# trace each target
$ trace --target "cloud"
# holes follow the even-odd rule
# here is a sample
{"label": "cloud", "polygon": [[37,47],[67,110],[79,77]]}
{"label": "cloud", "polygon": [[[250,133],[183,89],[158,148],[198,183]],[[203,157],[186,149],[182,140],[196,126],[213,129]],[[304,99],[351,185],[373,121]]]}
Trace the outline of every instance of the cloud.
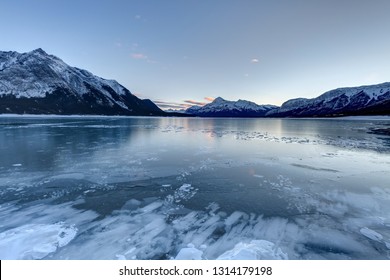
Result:
{"label": "cloud", "polygon": [[165,105],[158,105],[158,107],[160,107],[162,109],[171,109],[180,110],[184,110],[188,108],[188,105],[187,107],[185,106],[173,104],[167,104]]}
{"label": "cloud", "polygon": [[[204,97],[204,99],[209,102],[207,102],[192,100],[183,100],[184,103],[171,103],[161,102],[163,106],[164,105],[169,104],[169,106],[173,105],[178,106],[180,106],[180,108],[185,109],[195,105],[199,106],[203,106],[209,103],[210,102],[211,102],[216,98],[210,97]],[[174,107],[177,108],[179,107]]]}
{"label": "cloud", "polygon": [[137,20],[140,20],[141,19],[141,15],[135,15],[135,17],[133,17]]}
{"label": "cloud", "polygon": [[150,64],[154,64],[158,63],[158,61],[151,59],[145,54],[143,53],[132,53],[131,56],[133,59],[138,60],[145,60],[146,62]]}
{"label": "cloud", "polygon": [[202,102],[201,102],[193,100],[184,100],[184,102],[189,104],[194,105],[203,106],[207,104],[208,103]]}
{"label": "cloud", "polygon": [[255,58],[253,58],[252,60],[251,58],[251,63],[259,63],[259,59]]}
{"label": "cloud", "polygon": [[[203,106],[207,104],[209,103],[207,102],[203,102],[192,100],[186,100],[182,101],[185,103],[173,102],[162,101],[158,100],[154,100],[153,102],[159,107],[163,109],[186,109],[190,107],[195,105],[199,106]],[[205,97],[204,99],[210,102],[214,100],[216,98],[210,97]]]}
{"label": "cloud", "polygon": [[158,101],[153,101],[156,105],[162,109],[186,109],[191,106],[189,105],[184,103],[170,102],[160,101],[156,100]]}
{"label": "cloud", "polygon": [[211,102],[215,100],[215,98],[211,97],[205,97],[204,99]]}
{"label": "cloud", "polygon": [[131,56],[133,59],[146,59],[148,58],[145,54],[141,53],[132,53]]}

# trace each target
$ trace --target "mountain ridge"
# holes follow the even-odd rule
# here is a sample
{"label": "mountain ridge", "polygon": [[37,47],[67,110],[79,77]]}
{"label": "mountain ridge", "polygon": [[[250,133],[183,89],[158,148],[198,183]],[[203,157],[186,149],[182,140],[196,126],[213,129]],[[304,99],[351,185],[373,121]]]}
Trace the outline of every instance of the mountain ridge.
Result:
{"label": "mountain ridge", "polygon": [[283,103],[281,107],[267,112],[266,117],[326,117],[350,115],[372,115],[376,114],[383,115],[390,115],[390,82],[380,83],[381,84],[359,86],[357,87],[346,87],[334,89],[326,92],[314,98],[309,99],[305,98],[297,98],[288,100]]}
{"label": "mountain ridge", "polygon": [[185,111],[186,113],[202,117],[264,117],[266,113],[270,110],[278,108],[277,106],[271,105],[259,105],[253,102],[245,100],[240,99],[236,101],[230,101],[226,100],[221,97],[218,97],[211,102],[203,106],[198,106],[196,105],[189,108]]}
{"label": "mountain ridge", "polygon": [[127,89],[114,80],[110,80],[99,77],[86,70],[70,66],[54,55],[50,55],[40,48],[27,53],[9,52],[0,52],[0,113],[33,114],[71,114],[126,115],[156,115],[160,116],[167,115],[150,100],[142,100],[135,96]]}

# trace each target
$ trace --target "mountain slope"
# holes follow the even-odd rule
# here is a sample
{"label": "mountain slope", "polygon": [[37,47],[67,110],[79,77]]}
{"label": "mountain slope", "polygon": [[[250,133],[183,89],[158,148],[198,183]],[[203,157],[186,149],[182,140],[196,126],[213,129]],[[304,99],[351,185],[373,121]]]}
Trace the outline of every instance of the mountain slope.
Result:
{"label": "mountain slope", "polygon": [[187,109],[185,113],[192,114],[197,116],[206,117],[263,117],[269,111],[277,108],[277,106],[271,105],[258,105],[252,102],[244,100],[232,101],[227,101],[220,97],[218,97],[212,102],[203,106],[193,106]]}
{"label": "mountain slope", "polygon": [[142,100],[131,94],[129,90],[113,80],[107,80],[94,75],[88,71],[69,66],[60,59],[52,55],[49,55],[40,48],[28,53],[6,52],[0,52],[0,113],[61,114],[134,115],[165,115],[165,113],[149,100]]}
{"label": "mountain slope", "polygon": [[358,87],[342,88],[337,89],[326,92],[318,97],[311,99],[300,98],[288,100],[279,108],[267,112],[266,116],[271,117],[321,117],[332,116],[355,115],[386,115],[390,114],[390,83],[383,83],[378,85],[362,86]]}

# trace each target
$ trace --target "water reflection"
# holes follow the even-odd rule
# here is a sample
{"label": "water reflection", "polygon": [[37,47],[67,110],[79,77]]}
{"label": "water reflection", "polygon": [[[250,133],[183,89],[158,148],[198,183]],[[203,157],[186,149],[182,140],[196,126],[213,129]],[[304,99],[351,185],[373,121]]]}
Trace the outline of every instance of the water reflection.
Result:
{"label": "water reflection", "polygon": [[27,170],[50,170],[62,162],[69,161],[80,162],[87,161],[95,154],[117,151],[117,158],[128,153],[151,152],[157,152],[165,149],[172,153],[178,152],[185,156],[198,152],[200,148],[208,149],[213,148],[219,148],[224,154],[223,147],[229,150],[238,148],[237,143],[230,139],[253,140],[265,140],[303,143],[308,142],[344,146],[354,146],[383,151],[389,145],[390,137],[386,135],[369,134],[370,129],[383,125],[383,121],[376,123],[372,121],[361,122],[348,120],[308,119],[297,120],[291,119],[214,119],[184,118],[98,118],[94,119],[72,118],[22,118],[1,118],[0,132],[1,154],[0,165],[3,169],[11,167],[16,164],[22,164]]}

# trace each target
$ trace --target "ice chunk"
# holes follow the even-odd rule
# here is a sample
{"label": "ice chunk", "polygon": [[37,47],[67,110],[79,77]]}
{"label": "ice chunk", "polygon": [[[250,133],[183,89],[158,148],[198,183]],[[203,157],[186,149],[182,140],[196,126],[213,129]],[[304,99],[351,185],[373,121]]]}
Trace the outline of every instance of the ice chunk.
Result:
{"label": "ice chunk", "polygon": [[181,202],[183,200],[188,200],[192,198],[196,193],[197,189],[195,189],[189,184],[185,183],[179,188],[175,191],[173,199],[177,203]]}
{"label": "ice chunk", "polygon": [[120,254],[116,254],[116,258],[119,260],[126,260],[126,257],[125,256]]}
{"label": "ice chunk", "polygon": [[55,252],[60,247],[66,246],[76,235],[77,229],[73,226],[67,226],[61,223],[55,224],[29,224],[5,231],[5,232],[0,233],[0,259],[41,259],[49,254]]}
{"label": "ice chunk", "polygon": [[228,226],[230,226],[236,223],[244,214],[244,213],[237,211],[235,211],[235,212],[231,214],[227,219],[226,217],[225,224]]}
{"label": "ice chunk", "polygon": [[366,227],[360,229],[360,233],[370,239],[374,241],[382,242],[383,236],[379,233]]}
{"label": "ice chunk", "polygon": [[190,242],[187,246],[187,248],[182,248],[179,252],[175,259],[178,260],[201,260],[202,258],[203,252],[195,248],[195,246],[191,243]]}
{"label": "ice chunk", "polygon": [[191,184],[183,184],[179,189],[179,191],[187,192],[191,191],[192,187],[191,189]]}
{"label": "ice chunk", "polygon": [[241,242],[235,245],[235,247],[231,250],[227,251],[221,255],[216,259],[221,260],[258,260],[262,259],[273,260],[279,260],[288,259],[287,254],[283,252],[280,248],[276,247],[274,243],[264,240],[253,240],[249,243],[245,243]]}

